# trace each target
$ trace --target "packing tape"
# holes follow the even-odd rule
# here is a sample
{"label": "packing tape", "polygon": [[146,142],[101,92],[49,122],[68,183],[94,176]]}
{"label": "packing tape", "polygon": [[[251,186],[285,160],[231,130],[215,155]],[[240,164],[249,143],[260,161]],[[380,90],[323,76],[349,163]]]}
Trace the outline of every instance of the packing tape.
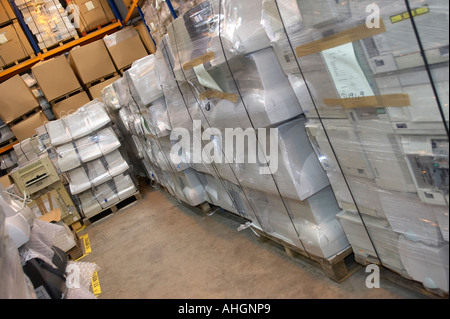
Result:
{"label": "packing tape", "polygon": [[192,69],[194,67],[207,62],[211,61],[215,56],[214,52],[208,52],[198,57],[183,64],[183,70],[187,71],[188,70]]}
{"label": "packing tape", "polygon": [[315,41],[296,47],[296,51],[297,57],[301,57],[320,52],[324,50],[339,46],[347,43],[356,41],[376,35],[385,32],[386,30],[384,23],[381,18],[379,28],[369,28],[364,24],[358,26]]}
{"label": "packing tape", "polygon": [[213,98],[228,100],[234,103],[236,103],[238,100],[238,96],[237,94],[222,92],[214,90],[209,90],[200,94],[200,100],[203,100]]}
{"label": "packing tape", "polygon": [[360,97],[350,98],[333,98],[327,99],[326,97],[323,101],[326,106],[331,107],[336,106],[340,106],[346,109],[358,108],[363,107],[399,107],[410,106],[410,99],[408,94],[388,94],[386,95],[380,95]]}

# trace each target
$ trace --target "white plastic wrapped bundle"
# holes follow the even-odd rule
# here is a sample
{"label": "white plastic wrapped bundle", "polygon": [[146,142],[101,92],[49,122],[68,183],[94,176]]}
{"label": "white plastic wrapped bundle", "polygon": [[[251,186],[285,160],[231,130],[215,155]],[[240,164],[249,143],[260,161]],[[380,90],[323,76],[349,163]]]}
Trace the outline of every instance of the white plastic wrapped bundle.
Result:
{"label": "white plastic wrapped bundle", "polygon": [[117,149],[121,146],[121,144],[116,135],[114,131],[111,127],[107,127],[107,128],[97,132],[97,137],[98,145],[100,149],[102,154],[105,155]]}
{"label": "white plastic wrapped bundle", "polygon": [[287,212],[285,207],[279,196],[261,192],[246,188],[244,188],[244,192],[249,201],[243,201],[243,203],[247,212],[255,212],[257,215],[257,219],[251,221],[260,224],[260,228],[265,232],[292,244],[299,247],[302,247],[298,235],[290,217]]}
{"label": "white plastic wrapped bundle", "polygon": [[295,224],[299,232],[299,236],[307,252],[314,255],[326,258],[330,258],[346,249],[350,246],[341,225],[337,219],[331,219],[319,224],[315,224],[304,220]]}
{"label": "white plastic wrapped bundle", "polygon": [[79,158],[74,144],[72,143],[67,143],[65,144],[60,146],[56,148],[56,151],[58,155],[58,165],[60,169],[62,172],[66,172],[75,168],[81,165],[81,162]]}
{"label": "white plastic wrapped bundle", "polygon": [[[227,168],[227,164],[215,165],[220,169],[224,167],[225,171],[219,171],[221,176],[233,182],[234,177],[233,170],[241,185],[262,191],[278,194],[278,189],[282,196],[299,200],[304,200],[329,185],[329,181],[325,172],[322,168],[312,148],[305,131],[303,119],[297,119],[281,125],[275,128],[267,129],[264,136],[267,145],[262,145],[263,141],[260,135],[257,141],[248,143],[252,148],[243,149],[244,153],[238,153],[238,148],[234,159],[227,159],[228,162],[232,162],[232,172]],[[254,163],[250,162],[250,152],[259,152]],[[234,130],[236,137],[245,138],[245,132]],[[268,166],[264,161],[274,160],[277,156],[277,161]],[[278,145],[277,154],[271,153],[276,146],[275,141]],[[270,156],[258,156],[270,153]],[[265,169],[266,173],[262,173],[261,169]],[[273,135],[273,141],[271,141],[270,135]]]}
{"label": "white plastic wrapped bundle", "polygon": [[105,209],[115,204],[120,201],[115,188],[114,182],[115,181],[111,180],[109,181],[94,188],[93,187],[93,192],[97,200],[100,204],[103,209]]}
{"label": "white plastic wrapped bundle", "polygon": [[75,195],[82,192],[87,190],[88,189],[92,187],[91,182],[84,168],[85,167],[78,167],[68,172],[70,182],[69,185],[70,191],[72,195]]}
{"label": "white plastic wrapped bundle", "polygon": [[122,106],[120,103],[118,96],[114,88],[114,83],[112,83],[103,88],[101,92],[101,98],[107,108],[108,108],[112,111],[119,110]]}
{"label": "white plastic wrapped bundle", "polygon": [[56,146],[64,144],[69,142],[73,139],[65,123],[64,119],[57,119],[59,120],[51,121],[45,124],[46,129],[49,135],[52,146]]}
{"label": "white plastic wrapped bundle", "polygon": [[140,106],[149,106],[149,104],[163,96],[158,71],[157,61],[154,55],[149,55],[134,62],[133,61],[132,67],[126,71],[126,75],[128,78],[132,95]]}
{"label": "white plastic wrapped bundle", "polygon": [[[386,220],[365,215],[361,215],[345,211],[341,211],[337,216],[353,249],[354,253],[364,258],[372,257],[378,259],[385,266],[399,273],[406,274],[405,269],[399,255],[398,247],[399,234],[392,230]],[[371,240],[375,243],[376,250],[373,246]],[[364,219],[364,225],[362,221]]]}
{"label": "white plastic wrapped bundle", "polygon": [[204,186],[193,169],[187,169],[179,173],[180,179],[183,185],[183,193],[185,198],[191,206],[196,206],[206,201],[205,196]]}
{"label": "white plastic wrapped bundle", "polygon": [[349,247],[349,244],[341,225],[335,216],[339,211],[337,204],[330,203],[328,198],[323,201],[323,196],[327,197],[329,195],[325,192],[302,202],[288,199],[282,200],[280,196],[264,193],[246,188],[243,190],[251,203],[252,207],[247,207],[247,211],[254,211],[263,230],[291,243],[313,255],[328,258],[336,254]]}
{"label": "white plastic wrapped bundle", "polygon": [[104,105],[99,99],[95,99],[88,103],[81,108],[78,109],[78,112],[86,112],[85,114],[89,121],[89,125],[92,131],[95,131],[110,123],[111,120],[109,116],[104,107]]}
{"label": "white plastic wrapped bundle", "polygon": [[[257,51],[270,46],[268,39],[260,22],[260,18],[262,7],[262,2],[250,3],[235,0],[223,1],[213,0],[215,1],[206,1],[186,12],[169,26],[168,31],[171,46],[175,52],[175,74],[179,77],[181,70],[180,60],[185,63],[201,56],[209,52],[213,52],[215,56],[210,62],[213,66],[223,64],[224,60],[221,43],[226,54],[230,57],[233,55],[246,54]],[[219,22],[220,26],[221,39],[219,41]]]}
{"label": "white plastic wrapped bundle", "polygon": [[158,138],[158,142],[155,143],[158,147],[159,151],[156,156],[158,165],[164,170],[171,171],[176,171],[180,172],[190,167],[190,164],[186,153],[183,149],[181,154],[178,154],[179,160],[178,164],[171,155],[171,151],[173,146],[173,143],[168,136]]}
{"label": "white plastic wrapped bundle", "polygon": [[137,190],[135,185],[133,181],[129,175],[125,174],[120,174],[115,177],[114,178],[114,183],[117,191],[118,197],[122,200],[123,200],[134,194]]}
{"label": "white plastic wrapped bundle", "polygon": [[168,135],[172,129],[171,123],[168,116],[167,108],[166,103],[164,98],[160,98],[152,103],[151,107],[148,107],[152,117],[156,136],[160,137]]}
{"label": "white plastic wrapped bundle", "polygon": [[[186,110],[186,105],[182,95],[176,83],[171,83],[163,82],[163,90],[166,101],[168,115],[173,128],[185,128],[192,132],[192,120],[187,109]],[[183,91],[189,92],[189,86],[185,83],[180,83],[180,86]]]}
{"label": "white plastic wrapped bundle", "polygon": [[98,158],[102,156],[102,150],[100,149],[98,141],[99,137],[96,135],[90,135],[80,139],[75,142],[78,153],[81,159],[81,161],[85,163]]}
{"label": "white plastic wrapped bundle", "polygon": [[11,168],[17,164],[18,164],[18,160],[17,156],[15,152],[10,152],[6,154],[1,156],[1,169],[4,170]]}
{"label": "white plastic wrapped bundle", "polygon": [[[231,120],[235,127],[266,127],[277,124],[297,116],[303,113],[294,92],[280,66],[271,47],[243,57],[235,58],[229,62],[231,72],[227,65],[223,65],[209,72],[205,71],[197,74],[197,79],[192,81],[199,96],[192,103],[196,111],[190,115],[195,119],[203,119],[202,125],[206,127],[210,126],[223,129],[229,126]],[[185,98],[189,98],[189,94],[184,94]],[[208,96],[212,91],[214,95]]]}
{"label": "white plastic wrapped bundle", "polygon": [[101,206],[94,195],[91,190],[88,190],[78,194],[78,198],[80,202],[80,206],[83,213],[86,218],[89,218],[95,215],[100,212],[101,212],[102,208]]}
{"label": "white plastic wrapped bundle", "polygon": [[[2,208],[0,211],[0,238],[2,238],[0,245],[0,254],[3,258],[0,258],[0,269],[3,269],[0,273],[0,279],[2,283],[0,286],[0,297],[6,299],[17,299],[21,298],[23,299],[30,298],[28,299],[36,298],[33,287],[31,283],[24,274],[18,250],[16,245],[12,239],[8,236],[7,229],[5,226],[5,212]],[[0,206],[3,200],[3,199],[0,195]],[[3,192],[3,188],[0,184],[0,188]]]}
{"label": "white plastic wrapped bundle", "polygon": [[108,170],[105,166],[105,162],[104,158],[99,158],[86,164],[86,169],[88,177],[91,182],[92,186],[97,186],[105,182],[110,179],[111,179],[111,175],[110,175]]}
{"label": "white plastic wrapped bundle", "polygon": [[405,193],[384,191],[379,193],[384,212],[389,223],[394,230],[404,235],[409,239],[416,241],[421,241],[429,245],[439,246],[443,243],[442,235],[433,210],[433,206],[422,203],[415,193]]}
{"label": "white plastic wrapped bundle", "polygon": [[[42,154],[46,152],[48,148],[41,140],[39,136],[28,138],[14,145],[14,151],[17,156],[19,165],[21,165],[39,157]],[[46,133],[44,126],[43,129]]]}
{"label": "white plastic wrapped bundle", "polygon": [[122,156],[119,150],[116,150],[104,156],[108,169],[109,173],[111,176],[115,176],[120,174],[128,170],[129,166]]}
{"label": "white plastic wrapped bundle", "polygon": [[408,274],[415,280],[423,283],[424,287],[432,289],[440,289],[446,292],[449,290],[449,244],[447,243],[441,246],[432,246],[419,242],[409,240],[405,237],[401,236],[398,242],[398,249],[402,261]]}
{"label": "white plastic wrapped bundle", "polygon": [[[14,136],[14,134],[9,127],[10,126],[4,125],[4,123],[0,123],[0,142],[3,142],[13,138]],[[3,124],[3,126],[1,125]]]}
{"label": "white plastic wrapped bundle", "polygon": [[92,131],[90,126],[88,117],[86,116],[86,112],[83,111],[83,107],[75,112],[66,116],[65,121],[67,127],[71,135],[74,140],[82,137],[91,133]]}

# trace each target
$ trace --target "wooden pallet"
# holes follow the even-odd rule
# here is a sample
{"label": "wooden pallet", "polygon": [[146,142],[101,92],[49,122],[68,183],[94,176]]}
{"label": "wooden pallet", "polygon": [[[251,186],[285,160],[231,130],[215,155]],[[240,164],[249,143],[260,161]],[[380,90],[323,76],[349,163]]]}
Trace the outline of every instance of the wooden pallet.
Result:
{"label": "wooden pallet", "polygon": [[120,69],[119,72],[119,73],[122,77],[126,71],[131,68],[132,64],[130,64]]}
{"label": "wooden pallet", "polygon": [[106,23],[99,25],[96,27],[86,31],[80,32],[81,36],[83,37],[90,33],[91,33],[95,31],[100,30],[105,27],[115,23],[118,21],[115,19],[112,20]]}
{"label": "wooden pallet", "polygon": [[85,84],[86,88],[89,89],[91,87],[101,83],[110,79],[116,76],[118,76],[118,72],[113,72],[113,73],[106,75],[100,78],[93,81],[91,81]]}
{"label": "wooden pallet", "polygon": [[75,35],[71,37],[63,40],[50,46],[46,48],[43,48],[42,51],[44,53],[46,53],[51,50],[64,45],[72,41],[80,39],[78,35]]}
{"label": "wooden pallet", "polygon": [[88,218],[84,218],[83,220],[83,224],[87,226],[108,216],[115,214],[118,210],[127,206],[137,201],[142,199],[142,197],[139,191],[138,191],[124,199],[119,202],[104,209],[95,215]]}
{"label": "wooden pallet", "polygon": [[0,24],[0,28],[2,28],[12,24],[18,20],[15,17],[7,21],[5,21],[1,23]]}
{"label": "wooden pallet", "polygon": [[16,137],[13,137],[13,138],[6,140],[0,143],[0,149],[6,146],[16,144],[14,143],[18,141],[17,140]]}
{"label": "wooden pallet", "polygon": [[29,111],[13,120],[12,120],[7,123],[9,127],[16,125],[25,120],[36,114],[42,110],[41,106],[38,106],[30,110]]}
{"label": "wooden pallet", "polygon": [[60,96],[61,97],[56,98],[51,101],[49,101],[49,103],[52,107],[56,104],[75,95],[79,93],[84,92],[84,89],[81,87],[77,89]]}
{"label": "wooden pallet", "polygon": [[0,66],[0,72],[12,67],[13,67],[22,63],[28,60],[32,59],[36,57],[37,56],[33,53],[23,58],[16,60],[15,61],[10,63],[3,66]]}
{"label": "wooden pallet", "polygon": [[259,229],[254,227],[250,227],[257,238],[261,241],[265,241],[269,240],[272,242],[282,246],[289,257],[294,260],[298,258],[304,261],[312,261],[311,264],[323,270],[327,277],[336,282],[340,283],[344,281],[361,268],[361,266],[355,262],[352,248],[350,247],[329,258],[322,257],[313,255],[300,248],[277,237],[266,233]]}

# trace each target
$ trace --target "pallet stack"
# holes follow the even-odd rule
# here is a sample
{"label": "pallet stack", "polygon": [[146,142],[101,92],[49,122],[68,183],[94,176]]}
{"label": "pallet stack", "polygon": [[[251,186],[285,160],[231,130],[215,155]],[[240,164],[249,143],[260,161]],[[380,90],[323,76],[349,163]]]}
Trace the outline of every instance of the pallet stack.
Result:
{"label": "pallet stack", "polygon": [[[335,3],[324,1],[277,1],[268,0],[264,2],[263,24],[277,55],[278,60],[298,97],[308,121],[307,130],[322,165],[327,174],[341,210],[338,217],[352,246],[357,261],[364,265],[376,263],[403,277],[419,283],[426,289],[436,294],[448,296],[449,282],[448,154],[448,104],[448,56],[445,52],[448,45],[448,2],[437,0],[424,4],[419,1],[411,1],[412,14],[403,2],[381,1],[377,3],[381,16],[376,27],[368,28],[364,21],[370,1]],[[410,19],[411,14],[418,27],[422,48],[418,44]],[[433,77],[426,76],[429,67]]]}
{"label": "pallet stack", "polygon": [[38,47],[42,50],[46,51],[68,41],[78,38],[78,34],[73,24],[69,19],[67,11],[58,0],[15,0],[15,4],[20,11],[27,26],[36,39]]}
{"label": "pallet stack", "polygon": [[24,31],[19,23],[15,14],[8,0],[1,0],[0,3],[0,71],[2,70],[18,64],[30,58],[35,58],[35,53],[32,48]]}
{"label": "pallet stack", "polygon": [[80,47],[76,47],[71,50],[68,55],[69,62],[76,75],[88,94],[91,100],[101,97],[99,93],[103,87],[113,82],[119,78],[118,72],[103,40],[100,39]]}
{"label": "pallet stack", "polygon": [[[141,137],[141,149],[149,176],[183,202],[189,203],[188,196],[202,197],[213,205],[238,214],[249,220],[256,235],[280,243],[290,255],[299,254],[318,262],[329,277],[338,281],[348,276],[350,270],[345,268],[344,261],[352,256],[360,264],[376,263],[404,278],[417,282],[433,293],[448,296],[448,138],[445,133],[448,126],[448,40],[445,36],[448,25],[436,21],[448,21],[448,2],[436,0],[424,7],[419,1],[413,11],[420,33],[428,35],[423,41],[424,54],[416,43],[414,31],[404,14],[408,10],[403,2],[393,7],[390,2],[380,3],[385,13],[378,29],[359,24],[369,3],[318,1],[262,1],[259,8],[234,1],[207,1],[187,11],[167,28],[168,35],[163,35],[153,62],[149,57],[136,61],[125,74],[126,84],[116,85],[111,104],[122,112],[120,118],[130,133]],[[228,158],[225,165],[207,162],[175,162],[170,151],[175,142],[167,138],[168,132],[182,127],[195,136],[193,123],[197,119],[203,128],[213,128],[218,132],[228,127],[251,128],[271,128],[278,131],[278,170],[263,177],[256,172],[262,166],[241,164],[236,157]],[[209,148],[216,155],[224,152],[224,144],[212,134],[202,145],[210,141]],[[127,90],[135,103],[120,104],[121,91]],[[144,99],[161,90],[165,99]],[[179,172],[193,172],[195,179],[182,179]],[[178,156],[196,155],[191,150],[180,149]],[[427,77],[426,65],[431,68],[432,78]]]}
{"label": "pallet stack", "polygon": [[115,211],[118,204],[132,196],[138,197],[138,191],[132,178],[129,173],[130,167],[120,151],[121,143],[112,126],[111,120],[100,100],[97,99],[88,103],[74,112],[60,119],[47,123],[45,127],[49,135],[50,142],[58,154],[58,165],[61,171],[67,173],[69,184],[69,189],[83,215],[85,225],[89,223],[91,218],[107,210]]}
{"label": "pallet stack", "polygon": [[116,68],[122,76],[126,70],[130,68],[133,62],[148,55],[147,49],[144,45],[138,32],[131,25],[110,35],[104,37],[103,40]]}
{"label": "pallet stack", "polygon": [[85,36],[89,33],[105,26],[116,21],[116,19],[111,9],[107,0],[93,0],[89,1],[77,0],[68,0],[67,3],[68,7],[72,5],[77,5],[78,11],[71,11],[71,14],[78,17],[78,26],[76,26],[77,29],[81,35],[81,36]]}

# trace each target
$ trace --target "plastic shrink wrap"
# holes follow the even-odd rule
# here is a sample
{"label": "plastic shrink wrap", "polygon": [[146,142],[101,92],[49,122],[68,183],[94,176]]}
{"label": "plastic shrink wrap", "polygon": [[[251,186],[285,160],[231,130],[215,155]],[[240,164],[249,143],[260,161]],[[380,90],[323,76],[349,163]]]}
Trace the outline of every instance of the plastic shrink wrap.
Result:
{"label": "plastic shrink wrap", "polygon": [[[404,1],[350,1],[341,3],[332,1],[281,1],[263,0],[262,22],[283,70],[288,77],[307,119],[307,131],[320,161],[328,176],[340,207],[345,210],[338,215],[356,254],[372,256],[378,259],[382,264],[424,284],[428,288],[438,288],[448,292],[448,261],[441,257],[448,252],[448,2],[436,0],[425,3],[418,1],[408,1],[417,30],[413,29],[408,8]],[[378,9],[380,20],[368,15]],[[418,37],[422,43],[423,53],[418,43]],[[424,251],[431,253],[429,259]]]}

